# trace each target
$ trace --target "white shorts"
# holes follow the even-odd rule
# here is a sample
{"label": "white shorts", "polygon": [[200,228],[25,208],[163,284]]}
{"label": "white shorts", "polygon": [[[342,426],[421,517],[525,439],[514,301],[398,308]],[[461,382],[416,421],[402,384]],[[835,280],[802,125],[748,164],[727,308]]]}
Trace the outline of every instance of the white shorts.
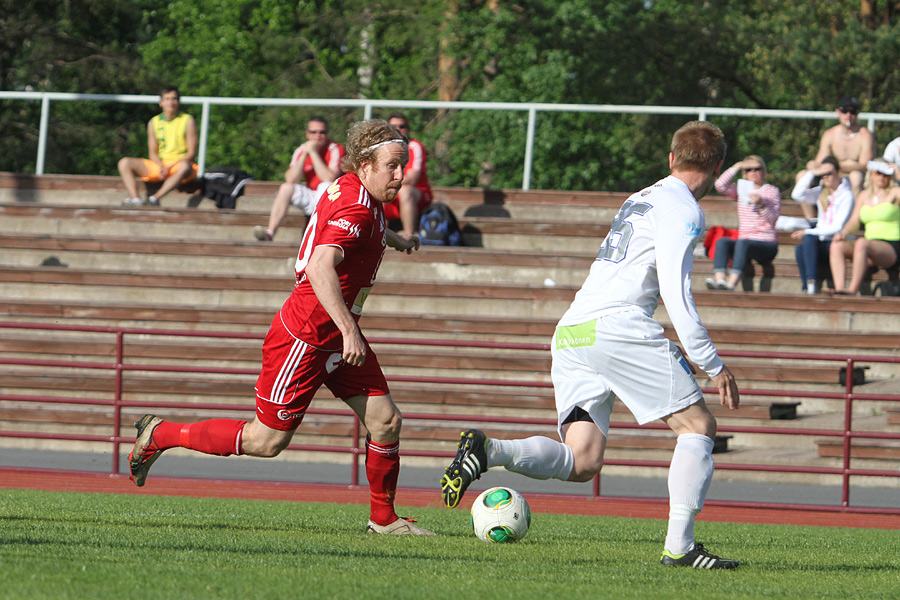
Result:
{"label": "white shorts", "polygon": [[320,182],[315,191],[304,184],[294,184],[293,194],[290,201],[292,205],[302,210],[308,216],[313,214],[317,205],[319,199],[332,182]]}
{"label": "white shorts", "polygon": [[613,402],[617,396],[642,425],[682,410],[702,399],[703,394],[682,354],[676,346],[663,336],[663,327],[641,311],[624,311],[610,314],[580,325],[557,327],[553,338],[551,375],[556,399],[559,432],[562,440],[562,423],[577,406],[586,412],[607,438]]}

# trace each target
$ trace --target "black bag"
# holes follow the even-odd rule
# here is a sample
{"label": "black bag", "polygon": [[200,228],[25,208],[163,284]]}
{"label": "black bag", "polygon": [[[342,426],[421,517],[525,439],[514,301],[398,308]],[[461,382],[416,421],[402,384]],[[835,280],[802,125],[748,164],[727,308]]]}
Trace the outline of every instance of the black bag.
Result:
{"label": "black bag", "polygon": [[419,236],[421,244],[456,246],[461,245],[461,235],[457,219],[450,208],[441,202],[434,202],[425,208],[420,219],[419,230]]}
{"label": "black bag", "polygon": [[252,180],[252,176],[246,172],[235,167],[215,167],[205,172],[203,179],[203,196],[215,201],[217,209],[235,209],[237,198],[244,194],[244,187],[247,182]]}
{"label": "black bag", "polygon": [[876,284],[873,289],[873,295],[889,296],[900,296],[900,280],[886,280]]}

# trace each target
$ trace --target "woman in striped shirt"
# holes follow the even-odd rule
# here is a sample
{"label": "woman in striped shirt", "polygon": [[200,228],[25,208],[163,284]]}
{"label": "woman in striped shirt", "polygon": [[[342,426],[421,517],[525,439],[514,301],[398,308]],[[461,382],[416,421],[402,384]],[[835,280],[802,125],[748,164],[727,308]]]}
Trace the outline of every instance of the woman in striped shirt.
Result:
{"label": "woman in striped shirt", "polygon": [[[780,213],[781,195],[777,187],[765,182],[767,172],[765,162],[760,156],[750,155],[725,171],[715,183],[716,191],[738,201],[739,234],[737,240],[726,237],[720,238],[716,243],[714,255],[714,277],[706,280],[707,289],[733,290],[750,259],[762,264],[770,263],[775,257],[778,249],[777,236],[774,225]],[[732,180],[738,171],[743,171],[744,179],[732,184]],[[732,263],[728,269],[729,259]]]}

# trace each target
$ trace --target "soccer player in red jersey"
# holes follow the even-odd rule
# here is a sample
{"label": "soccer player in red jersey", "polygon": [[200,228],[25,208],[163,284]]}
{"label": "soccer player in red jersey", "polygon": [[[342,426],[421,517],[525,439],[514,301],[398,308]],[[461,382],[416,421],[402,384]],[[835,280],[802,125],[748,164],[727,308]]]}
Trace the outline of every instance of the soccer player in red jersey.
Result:
{"label": "soccer player in red jersey", "polygon": [[345,172],[323,194],[305,232],[296,263],[296,286],[271,324],[263,345],[263,366],[256,385],[256,417],[251,423],[230,419],[214,419],[191,424],[172,423],[147,414],[137,422],[138,436],[129,458],[132,481],[142,487],[151,465],[167,448],[182,447],[213,455],[243,454],[261,457],[274,457],[287,447],[318,388],[324,384],[355,411],[369,432],[366,444],[366,471],[370,488],[371,505],[368,533],[434,535],[395,514],[393,503],[398,480],[401,415],[392,399],[378,360],[356,323],[373,284],[386,246],[410,253],[420,245],[417,235],[399,235],[386,228],[382,204],[393,200],[399,191],[408,154],[407,142],[384,120],[369,120],[355,124],[348,133],[347,151],[341,165]]}

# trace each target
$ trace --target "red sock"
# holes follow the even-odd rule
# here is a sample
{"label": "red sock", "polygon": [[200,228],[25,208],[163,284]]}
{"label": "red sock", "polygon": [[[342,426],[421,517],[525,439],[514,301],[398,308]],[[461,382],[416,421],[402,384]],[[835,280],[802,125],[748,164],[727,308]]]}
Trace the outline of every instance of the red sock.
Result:
{"label": "red sock", "polygon": [[399,442],[387,444],[378,444],[367,439],[366,446],[366,472],[370,490],[370,519],[379,525],[387,525],[398,519],[393,505],[400,468]]}
{"label": "red sock", "polygon": [[162,421],[153,432],[153,440],[161,450],[178,446],[208,454],[227,456],[234,454],[242,454],[241,443],[241,435],[246,422],[232,419],[213,419],[191,424],[184,424]]}

